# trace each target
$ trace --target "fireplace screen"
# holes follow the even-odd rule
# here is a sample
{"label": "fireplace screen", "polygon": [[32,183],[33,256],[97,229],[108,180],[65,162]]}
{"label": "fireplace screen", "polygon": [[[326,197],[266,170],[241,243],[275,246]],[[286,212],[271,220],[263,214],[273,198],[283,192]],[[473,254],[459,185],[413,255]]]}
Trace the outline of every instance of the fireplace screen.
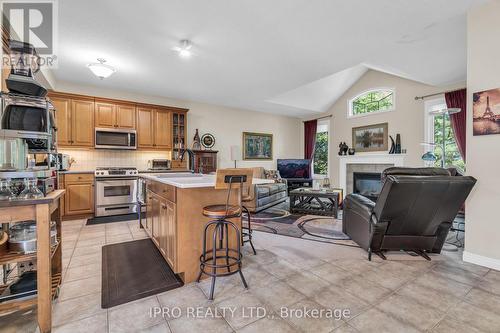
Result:
{"label": "fireplace screen", "polygon": [[374,201],[376,201],[380,193],[382,187],[381,178],[381,173],[373,173],[357,172],[353,172],[353,192],[364,196]]}

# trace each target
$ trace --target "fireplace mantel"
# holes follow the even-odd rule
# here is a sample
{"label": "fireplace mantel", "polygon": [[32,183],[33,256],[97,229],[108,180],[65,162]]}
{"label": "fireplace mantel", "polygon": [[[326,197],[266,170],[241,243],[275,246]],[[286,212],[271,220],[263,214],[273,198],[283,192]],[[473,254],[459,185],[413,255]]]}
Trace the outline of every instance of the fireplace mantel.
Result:
{"label": "fireplace mantel", "polygon": [[367,153],[359,153],[359,154],[343,156],[339,156],[340,163],[339,164],[339,176],[340,186],[343,190],[344,194],[348,194],[347,191],[347,165],[352,164],[391,164],[395,166],[401,167],[405,165],[405,160],[406,154],[391,154],[385,153],[381,154]]}

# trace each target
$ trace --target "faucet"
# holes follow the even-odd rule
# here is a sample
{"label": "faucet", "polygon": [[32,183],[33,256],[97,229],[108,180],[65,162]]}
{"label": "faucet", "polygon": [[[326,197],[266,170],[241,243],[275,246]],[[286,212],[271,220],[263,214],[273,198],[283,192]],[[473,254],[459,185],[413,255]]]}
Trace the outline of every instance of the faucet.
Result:
{"label": "faucet", "polygon": [[186,151],[188,153],[189,161],[189,170],[191,173],[195,173],[194,166],[194,154],[192,150],[190,149],[184,149],[184,148],[179,150],[180,157],[180,161],[183,162]]}

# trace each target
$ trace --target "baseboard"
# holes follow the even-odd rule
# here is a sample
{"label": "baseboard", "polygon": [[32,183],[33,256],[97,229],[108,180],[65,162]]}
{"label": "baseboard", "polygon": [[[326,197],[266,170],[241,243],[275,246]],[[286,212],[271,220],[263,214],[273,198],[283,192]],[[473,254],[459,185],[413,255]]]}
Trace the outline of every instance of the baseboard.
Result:
{"label": "baseboard", "polygon": [[500,259],[496,259],[487,257],[469,252],[465,251],[463,253],[463,261],[475,264],[493,269],[498,270],[500,271]]}

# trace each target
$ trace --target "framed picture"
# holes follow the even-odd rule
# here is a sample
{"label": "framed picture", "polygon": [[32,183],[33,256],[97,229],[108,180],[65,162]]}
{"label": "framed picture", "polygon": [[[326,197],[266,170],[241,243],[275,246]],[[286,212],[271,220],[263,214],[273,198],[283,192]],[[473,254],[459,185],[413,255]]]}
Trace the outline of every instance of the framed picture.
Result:
{"label": "framed picture", "polygon": [[243,133],[243,160],[273,160],[273,135],[271,134],[244,132]]}
{"label": "framed picture", "polygon": [[485,91],[473,93],[473,136],[481,135],[500,134],[500,88]]}
{"label": "framed picture", "polygon": [[370,125],[368,126],[356,127],[352,129],[352,145],[356,152],[363,152],[384,151],[388,151],[388,123],[381,123],[379,124]]}

